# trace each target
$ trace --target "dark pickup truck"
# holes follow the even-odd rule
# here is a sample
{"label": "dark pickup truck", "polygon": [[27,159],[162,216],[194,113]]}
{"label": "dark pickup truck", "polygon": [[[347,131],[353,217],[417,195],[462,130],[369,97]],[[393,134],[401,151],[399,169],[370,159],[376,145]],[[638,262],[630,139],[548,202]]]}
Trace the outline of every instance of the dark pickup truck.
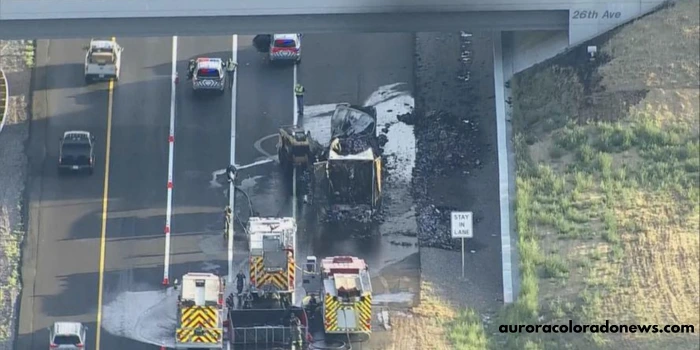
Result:
{"label": "dark pickup truck", "polygon": [[91,175],[93,174],[95,161],[94,150],[94,143],[95,137],[86,131],[66,131],[60,139],[60,146],[58,166],[58,170],[60,174],[70,172],[86,172]]}

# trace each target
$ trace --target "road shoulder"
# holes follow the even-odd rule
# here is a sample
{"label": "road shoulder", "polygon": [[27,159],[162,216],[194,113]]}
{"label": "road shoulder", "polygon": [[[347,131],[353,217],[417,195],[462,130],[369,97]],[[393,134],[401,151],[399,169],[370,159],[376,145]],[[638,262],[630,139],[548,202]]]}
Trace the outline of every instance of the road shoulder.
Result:
{"label": "road shoulder", "polygon": [[13,344],[17,329],[17,317],[22,286],[20,270],[21,248],[25,239],[26,216],[25,185],[27,170],[26,146],[29,133],[29,109],[28,104],[31,100],[31,69],[26,65],[32,63],[32,41],[0,41],[0,63],[7,77],[10,88],[9,104],[4,127],[0,139],[0,281],[4,281],[0,287],[0,350],[17,348]]}

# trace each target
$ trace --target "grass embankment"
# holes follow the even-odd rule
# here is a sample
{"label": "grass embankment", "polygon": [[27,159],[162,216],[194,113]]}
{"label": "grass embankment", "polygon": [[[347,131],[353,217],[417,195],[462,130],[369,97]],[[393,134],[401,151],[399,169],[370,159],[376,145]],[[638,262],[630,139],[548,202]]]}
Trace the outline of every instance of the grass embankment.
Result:
{"label": "grass embankment", "polygon": [[27,68],[33,68],[35,64],[35,56],[36,42],[33,40],[27,40],[29,41],[24,41],[25,44],[23,52],[24,54],[24,63],[26,64]]}
{"label": "grass embankment", "polygon": [[[7,266],[0,266],[0,271],[5,271],[8,275],[0,275],[0,305],[0,309],[5,308],[7,303],[12,303],[16,297],[19,281],[18,268],[18,264],[20,256],[20,244],[23,234],[22,226],[17,227],[11,232],[4,232],[4,227],[10,227],[9,220],[9,213],[7,208],[0,208],[0,264],[7,264]],[[6,319],[4,316],[12,317],[14,315],[5,315],[0,312],[0,342],[7,340],[11,336],[12,332],[11,328],[13,324],[12,319]],[[9,306],[14,308],[14,305]]]}
{"label": "grass embankment", "polygon": [[[596,65],[580,60],[585,51],[578,50],[517,75],[512,82],[517,173],[516,222],[518,231],[522,281],[519,298],[515,304],[505,309],[501,318],[492,324],[560,324],[570,320],[582,324],[612,323],[617,324],[690,324],[696,326],[694,335],[664,334],[524,334],[501,336],[487,324],[487,333],[495,335],[492,348],[532,349],[698,349],[700,326],[700,217],[699,72],[700,8],[697,0],[685,0],[622,28],[596,43],[601,54]],[[470,347],[466,341],[453,344],[456,349],[482,349],[487,347]]]}

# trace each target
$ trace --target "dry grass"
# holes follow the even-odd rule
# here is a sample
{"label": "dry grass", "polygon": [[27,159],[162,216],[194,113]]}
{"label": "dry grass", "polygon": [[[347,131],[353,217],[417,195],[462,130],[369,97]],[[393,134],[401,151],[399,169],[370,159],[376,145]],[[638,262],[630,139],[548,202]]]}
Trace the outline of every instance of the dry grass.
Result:
{"label": "dry grass", "polygon": [[624,27],[602,46],[601,51],[614,59],[599,70],[603,78],[601,83],[609,92],[631,90],[642,88],[697,88],[700,77],[700,62],[697,55],[700,50],[700,17],[697,0],[684,0],[678,2],[674,8],[657,13]]}
{"label": "dry grass", "polygon": [[682,0],[675,6],[658,12],[622,28],[600,45],[610,60],[598,67],[577,66],[564,57],[556,59],[553,65],[533,69],[516,76],[513,86],[518,168],[517,220],[523,275],[523,292],[509,316],[523,322],[558,323],[570,319],[582,323],[610,322],[620,324],[691,324],[697,329],[693,335],[609,334],[565,336],[531,335],[508,339],[513,348],[580,349],[700,349],[700,162],[700,72],[700,3],[696,0]]}
{"label": "dry grass", "polygon": [[421,287],[421,298],[419,306],[412,309],[407,313],[392,313],[390,317],[391,321],[392,331],[389,339],[378,348],[389,350],[420,349],[433,350],[442,350],[451,348],[447,342],[446,323],[454,319],[456,315],[453,309],[438,299],[433,292],[431,287],[428,283],[424,282]]}

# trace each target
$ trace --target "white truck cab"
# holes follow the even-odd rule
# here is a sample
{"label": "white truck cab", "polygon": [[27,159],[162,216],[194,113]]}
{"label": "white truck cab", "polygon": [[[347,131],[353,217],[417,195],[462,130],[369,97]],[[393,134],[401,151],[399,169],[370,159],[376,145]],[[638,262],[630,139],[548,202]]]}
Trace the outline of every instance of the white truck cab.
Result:
{"label": "white truck cab", "polygon": [[55,322],[52,327],[48,327],[49,333],[49,350],[85,350],[86,334],[88,328],[81,323],[77,322]]}
{"label": "white truck cab", "polygon": [[278,62],[282,61],[299,63],[301,60],[301,34],[273,34],[271,37],[269,49],[269,56],[270,62]]}
{"label": "white truck cab", "polygon": [[87,83],[98,80],[106,80],[113,79],[118,82],[120,73],[121,56],[123,49],[116,41],[108,40],[100,40],[92,39],[89,46],[86,47],[85,66],[85,79]]}

